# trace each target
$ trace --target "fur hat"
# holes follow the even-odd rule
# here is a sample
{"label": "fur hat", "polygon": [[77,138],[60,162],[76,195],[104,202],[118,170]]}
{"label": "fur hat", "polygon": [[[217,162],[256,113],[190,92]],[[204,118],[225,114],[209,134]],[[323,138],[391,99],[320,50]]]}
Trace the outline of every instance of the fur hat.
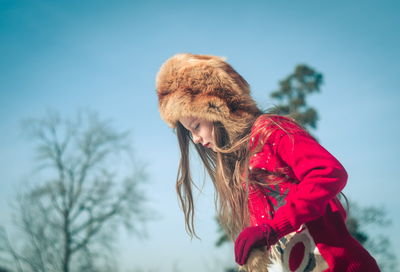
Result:
{"label": "fur hat", "polygon": [[184,53],[176,55],[167,60],[161,67],[157,75],[156,84],[160,114],[163,120],[167,122],[170,127],[175,128],[179,119],[183,117],[196,117],[212,121],[218,121],[222,123],[230,134],[240,131],[248,121],[260,113],[255,101],[251,98],[249,86],[242,76],[236,72],[233,68],[220,57],[207,55],[197,55]]}

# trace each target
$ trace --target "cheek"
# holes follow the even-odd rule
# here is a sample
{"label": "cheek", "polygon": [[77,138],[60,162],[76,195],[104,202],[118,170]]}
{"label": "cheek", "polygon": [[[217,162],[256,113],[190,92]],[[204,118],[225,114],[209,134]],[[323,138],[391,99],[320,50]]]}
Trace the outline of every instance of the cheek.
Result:
{"label": "cheek", "polygon": [[203,139],[207,141],[208,142],[213,142],[213,124],[211,123],[204,123],[202,127],[202,135]]}
{"label": "cheek", "polygon": [[204,128],[200,133],[200,135],[204,140],[209,141],[210,141],[211,138],[212,140],[211,132],[208,128]]}
{"label": "cheek", "polygon": [[213,139],[212,131],[209,131],[208,136],[209,141],[212,141]]}
{"label": "cheek", "polygon": [[209,141],[213,141],[213,129],[211,126],[208,130],[208,137]]}

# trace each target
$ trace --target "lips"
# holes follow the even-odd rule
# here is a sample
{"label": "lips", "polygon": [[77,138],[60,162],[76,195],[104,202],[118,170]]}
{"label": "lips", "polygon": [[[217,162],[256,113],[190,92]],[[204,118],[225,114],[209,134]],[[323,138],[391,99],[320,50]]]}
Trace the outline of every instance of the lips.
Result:
{"label": "lips", "polygon": [[209,148],[210,147],[210,143],[206,143],[208,144],[203,145],[204,147]]}

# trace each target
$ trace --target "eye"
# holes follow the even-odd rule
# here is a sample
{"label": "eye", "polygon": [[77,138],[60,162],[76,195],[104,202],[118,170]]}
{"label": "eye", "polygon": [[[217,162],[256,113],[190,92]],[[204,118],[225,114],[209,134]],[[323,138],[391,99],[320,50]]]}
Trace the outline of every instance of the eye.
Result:
{"label": "eye", "polygon": [[197,123],[195,127],[194,128],[195,131],[198,131],[200,127],[200,123]]}

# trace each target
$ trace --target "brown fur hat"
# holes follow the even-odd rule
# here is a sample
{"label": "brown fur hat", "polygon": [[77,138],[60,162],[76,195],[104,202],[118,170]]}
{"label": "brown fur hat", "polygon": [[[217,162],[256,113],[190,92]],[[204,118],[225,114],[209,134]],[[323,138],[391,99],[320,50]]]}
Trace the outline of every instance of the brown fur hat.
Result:
{"label": "brown fur hat", "polygon": [[170,127],[175,128],[178,120],[183,117],[196,117],[212,121],[218,121],[222,123],[230,135],[240,131],[248,121],[260,113],[260,111],[251,97],[249,86],[242,76],[236,72],[233,68],[220,57],[207,55],[197,55],[184,53],[176,55],[167,60],[161,67],[157,75],[156,84],[160,113],[163,120],[167,122]]}

